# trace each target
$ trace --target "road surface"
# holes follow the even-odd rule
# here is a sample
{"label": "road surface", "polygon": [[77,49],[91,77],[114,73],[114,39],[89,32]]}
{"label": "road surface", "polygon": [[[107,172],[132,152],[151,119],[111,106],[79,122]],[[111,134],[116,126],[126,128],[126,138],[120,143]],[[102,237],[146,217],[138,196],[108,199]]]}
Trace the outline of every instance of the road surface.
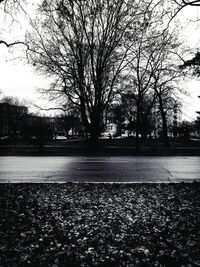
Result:
{"label": "road surface", "polygon": [[19,156],[17,157],[0,157],[0,183],[16,183],[20,182],[41,183],[49,183],[56,182],[58,183],[67,182],[136,182],[140,183],[145,182],[164,182],[162,183],[200,180],[200,157],[23,157]]}

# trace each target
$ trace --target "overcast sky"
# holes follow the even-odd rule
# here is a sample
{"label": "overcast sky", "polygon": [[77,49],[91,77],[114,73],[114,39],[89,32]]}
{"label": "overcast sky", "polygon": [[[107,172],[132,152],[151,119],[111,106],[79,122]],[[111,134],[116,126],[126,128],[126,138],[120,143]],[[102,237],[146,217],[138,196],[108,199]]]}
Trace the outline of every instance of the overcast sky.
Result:
{"label": "overcast sky", "polygon": [[[6,46],[0,44],[0,71],[1,75],[0,84],[0,91],[2,91],[4,96],[15,96],[21,99],[25,99],[29,102],[35,103],[40,106],[49,107],[48,101],[44,100],[36,90],[40,88],[48,87],[49,81],[47,78],[35,73],[34,69],[29,65],[25,59],[16,59],[16,57],[24,55],[20,51],[19,47],[10,51]],[[186,44],[193,48],[200,47],[200,22],[193,22],[190,20],[196,20],[200,15],[200,8],[192,7],[187,7],[180,12],[178,18],[182,27],[182,34]],[[17,40],[24,40],[24,35],[28,25],[24,15],[19,18],[19,23],[11,23],[10,17],[5,19],[2,12],[0,10],[0,38],[10,42]],[[200,110],[200,101],[197,96],[200,95],[200,81],[193,79],[193,80],[184,84],[185,89],[192,95],[188,97],[184,97],[183,112],[183,118],[189,120],[196,119],[196,110]],[[33,17],[35,6],[37,1],[29,1],[29,12],[31,11]]]}

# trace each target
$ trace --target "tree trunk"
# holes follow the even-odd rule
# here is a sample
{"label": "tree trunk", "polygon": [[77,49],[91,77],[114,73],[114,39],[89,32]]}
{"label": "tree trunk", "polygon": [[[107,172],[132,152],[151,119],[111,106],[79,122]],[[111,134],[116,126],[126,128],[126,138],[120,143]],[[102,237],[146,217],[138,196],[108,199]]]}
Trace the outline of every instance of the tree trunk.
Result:
{"label": "tree trunk", "polygon": [[161,96],[159,96],[159,102],[161,115],[162,119],[162,123],[163,133],[164,143],[166,147],[170,147],[170,144],[168,135],[168,131],[167,122],[166,115],[164,110]]}
{"label": "tree trunk", "polygon": [[92,119],[91,120],[90,129],[89,127],[90,136],[90,140],[89,145],[90,143],[90,149],[93,150],[98,149],[99,145],[99,141],[100,125],[100,119],[98,115],[99,114],[94,114]]}
{"label": "tree trunk", "polygon": [[139,152],[140,150],[140,135],[139,137],[140,131],[140,103],[137,103],[137,107],[136,122],[136,151]]}
{"label": "tree trunk", "polygon": [[91,124],[90,135],[90,140],[89,145],[90,143],[90,148],[93,150],[97,149],[99,145],[99,131],[97,127],[97,125]]}

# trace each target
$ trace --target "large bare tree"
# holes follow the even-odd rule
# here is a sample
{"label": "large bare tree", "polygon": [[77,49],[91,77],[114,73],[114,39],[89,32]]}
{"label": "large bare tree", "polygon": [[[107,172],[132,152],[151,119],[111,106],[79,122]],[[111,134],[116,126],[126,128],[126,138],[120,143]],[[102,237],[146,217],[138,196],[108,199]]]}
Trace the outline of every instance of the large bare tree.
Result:
{"label": "large bare tree", "polygon": [[56,98],[59,96],[63,97],[69,108],[73,107],[79,110],[84,125],[87,132],[89,132],[92,144],[96,144],[103,125],[103,118],[107,109],[114,98],[116,93],[119,81],[119,75],[126,66],[125,59],[130,48],[124,46],[125,39],[124,36],[133,21],[136,21],[140,15],[141,11],[139,7],[141,1],[123,0],[91,0],[87,1],[73,0],[53,0],[43,2],[39,10],[38,19],[32,23],[33,31],[27,35],[28,44],[30,48],[29,59],[39,71],[53,77],[54,81],[50,89],[44,92]]}

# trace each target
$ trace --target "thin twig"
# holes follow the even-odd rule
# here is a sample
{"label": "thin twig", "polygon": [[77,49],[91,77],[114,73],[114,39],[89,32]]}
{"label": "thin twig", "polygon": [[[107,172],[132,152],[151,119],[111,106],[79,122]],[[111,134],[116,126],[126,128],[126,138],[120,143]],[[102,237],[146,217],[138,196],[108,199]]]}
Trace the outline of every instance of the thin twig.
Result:
{"label": "thin twig", "polygon": [[39,109],[44,111],[57,110],[61,110],[65,112],[70,110],[71,109],[73,108],[69,108],[65,109],[61,107],[55,107],[47,108],[43,108],[35,104],[33,106]]}

